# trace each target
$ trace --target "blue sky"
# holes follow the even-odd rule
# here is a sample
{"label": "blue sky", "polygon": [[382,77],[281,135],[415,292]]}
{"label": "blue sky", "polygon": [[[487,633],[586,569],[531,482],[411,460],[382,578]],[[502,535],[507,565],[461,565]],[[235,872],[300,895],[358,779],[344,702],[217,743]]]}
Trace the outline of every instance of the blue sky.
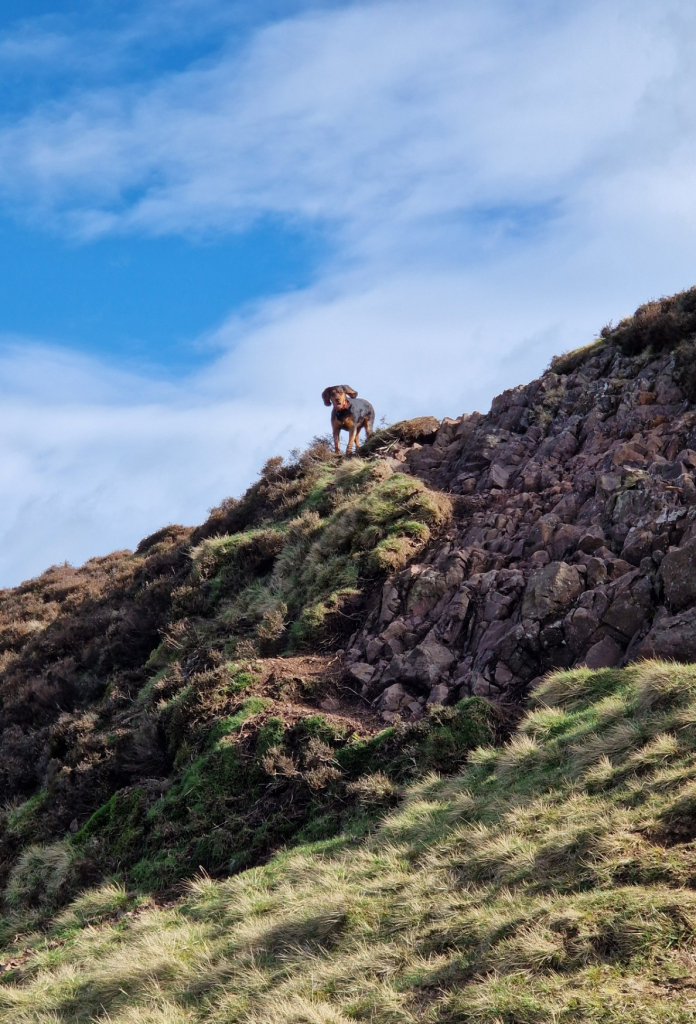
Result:
{"label": "blue sky", "polygon": [[[291,219],[259,214],[242,230],[220,231],[211,223],[184,232],[109,234],[87,240],[9,203],[0,219],[0,289],[1,329],[6,334],[44,339],[108,359],[149,368],[166,377],[186,372],[210,358],[209,348],[197,340],[232,311],[264,297],[308,286],[327,252],[328,241],[313,225],[293,223]],[[242,47],[251,30],[269,22],[282,8],[286,18],[293,4],[201,4],[202,18],[196,16],[196,5],[93,2],[5,3],[0,14],[0,33],[4,33],[5,72],[0,104],[0,122],[8,126],[40,109],[62,102],[66,109],[89,88],[120,90],[141,88]],[[126,206],[147,191],[147,183],[138,182],[118,196],[117,205]]]}
{"label": "blue sky", "polygon": [[589,341],[606,320],[619,318],[650,297],[692,285],[696,277],[694,13],[683,0],[530,0],[402,0],[247,2],[224,0],[154,0],[20,3],[8,0],[0,13],[0,585],[11,585],[53,564],[129,546],[168,521],[198,522],[223,496],[241,492],[270,454],[287,451],[328,427],[320,390],[340,378],[359,388],[388,420],[430,412],[442,417],[486,407],[495,393],[538,375],[554,353]]}

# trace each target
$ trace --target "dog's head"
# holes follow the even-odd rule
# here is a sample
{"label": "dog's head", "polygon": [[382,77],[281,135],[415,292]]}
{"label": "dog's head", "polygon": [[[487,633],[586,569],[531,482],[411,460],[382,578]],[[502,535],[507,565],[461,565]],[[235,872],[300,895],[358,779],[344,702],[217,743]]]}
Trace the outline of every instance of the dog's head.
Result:
{"label": "dog's head", "polygon": [[358,392],[347,385],[337,385],[326,388],[322,393],[322,400],[326,406],[333,405],[334,409],[338,411],[348,408],[349,403],[349,399],[357,397]]}

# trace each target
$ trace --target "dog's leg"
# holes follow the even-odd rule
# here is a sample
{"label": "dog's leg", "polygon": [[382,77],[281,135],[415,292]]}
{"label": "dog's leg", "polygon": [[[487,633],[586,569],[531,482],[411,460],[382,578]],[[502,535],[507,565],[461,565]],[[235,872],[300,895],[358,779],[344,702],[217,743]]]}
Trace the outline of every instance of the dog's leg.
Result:
{"label": "dog's leg", "polygon": [[363,423],[364,428],[366,437],[366,439],[370,437],[372,433],[369,417],[366,417]]}
{"label": "dog's leg", "polygon": [[333,429],[333,433],[334,449],[336,454],[340,454],[340,425],[336,422],[332,423]]}
{"label": "dog's leg", "polygon": [[349,435],[348,442],[346,450],[346,454],[350,454],[352,448],[354,444],[357,450],[358,445],[356,435],[356,428],[354,424],[349,430]]}

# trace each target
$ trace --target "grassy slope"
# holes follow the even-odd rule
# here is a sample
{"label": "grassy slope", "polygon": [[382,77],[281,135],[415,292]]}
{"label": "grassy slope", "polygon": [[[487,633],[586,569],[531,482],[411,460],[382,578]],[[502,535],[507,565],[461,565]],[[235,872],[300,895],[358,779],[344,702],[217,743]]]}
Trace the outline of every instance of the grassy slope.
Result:
{"label": "grassy slope", "polygon": [[224,1024],[338,1024],[356,1019],[382,1024],[420,1021],[525,1024],[538,1021],[687,1022],[696,1014],[694,931],[696,918],[696,667],[649,663],[619,671],[573,670],[547,679],[507,747],[478,749],[458,777],[427,779],[411,787],[402,806],[386,815],[377,831],[362,841],[348,836],[301,846],[225,881],[197,880],[179,901],[163,908],[135,902],[115,885],[85,893],[52,924],[48,937],[20,938],[0,992],[0,1021],[11,1023],[109,1020],[113,1024]]}
{"label": "grassy slope", "polygon": [[[297,835],[327,838],[355,816],[357,796],[346,788],[362,776],[409,758],[408,751],[431,741],[416,730],[389,743],[385,761],[349,727],[317,714],[317,705],[336,680],[323,670],[292,680],[298,658],[286,659],[273,684],[263,684],[271,654],[331,649],[357,625],[369,589],[417,555],[449,518],[450,500],[379,460],[337,460],[318,442],[288,465],[272,459],[242,500],[227,502],[197,531],[173,528],[149,539],[140,553],[123,552],[89,563],[83,570],[57,569],[0,597],[0,787],[7,802],[0,809],[0,934],[34,925],[87,883],[118,871],[128,884],[159,892],[204,868],[214,874],[251,866]],[[410,773],[397,765],[390,782],[401,784]],[[14,874],[28,877],[22,889],[5,884]]]}

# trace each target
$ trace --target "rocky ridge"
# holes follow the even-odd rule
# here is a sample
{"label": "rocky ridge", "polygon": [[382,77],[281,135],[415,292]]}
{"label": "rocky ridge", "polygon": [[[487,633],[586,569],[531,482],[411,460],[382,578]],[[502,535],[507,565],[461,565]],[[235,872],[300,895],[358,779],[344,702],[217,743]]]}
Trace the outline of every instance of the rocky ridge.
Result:
{"label": "rocky ridge", "polygon": [[609,337],[569,360],[558,359],[540,379],[497,396],[487,416],[476,413],[442,421],[427,444],[392,441],[382,449],[392,468],[418,475],[429,486],[455,495],[453,521],[421,560],[387,579],[372,599],[365,622],[346,647],[345,662],[353,684],[380,709],[384,720],[422,716],[425,703],[450,703],[472,694],[510,703],[520,701],[548,670],[583,665],[593,668],[620,666],[645,657],[696,661],[696,408],[686,397],[675,352],[627,354]]}

